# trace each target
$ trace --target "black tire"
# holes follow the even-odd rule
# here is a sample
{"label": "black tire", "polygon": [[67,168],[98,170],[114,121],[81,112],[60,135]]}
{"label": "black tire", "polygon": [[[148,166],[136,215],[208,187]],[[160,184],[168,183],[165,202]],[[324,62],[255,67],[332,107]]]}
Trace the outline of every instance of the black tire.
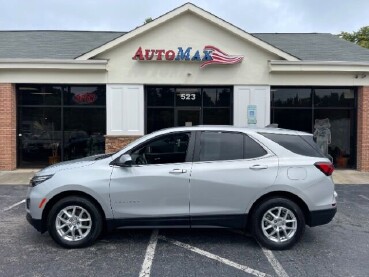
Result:
{"label": "black tire", "polygon": [[[258,205],[251,216],[251,231],[255,239],[263,246],[272,250],[283,250],[291,248],[294,244],[298,242],[303,234],[305,229],[305,218],[303,213],[299,206],[294,202],[288,199],[279,197],[277,198],[271,198],[267,199],[259,205]],[[295,218],[295,223],[284,223],[285,221],[280,216],[278,220],[270,215],[272,214],[266,212],[271,210],[273,214],[279,211],[278,207],[282,207],[282,217],[285,215],[287,210],[291,212]],[[265,231],[270,236],[273,232],[277,232],[273,236],[267,237],[262,228],[262,226],[269,228]],[[290,213],[287,219],[290,221],[294,219]],[[272,223],[267,222],[266,219],[271,220],[273,217]],[[288,236],[285,235],[283,229],[287,232]],[[292,228],[296,228],[293,234]],[[263,220],[265,214],[267,218]],[[272,241],[274,240],[278,240],[279,237],[280,241]],[[278,224],[282,224],[281,228]],[[289,235],[288,232],[292,232]],[[273,237],[277,235],[277,238]]]}
{"label": "black tire", "polygon": [[[69,196],[60,200],[54,204],[49,213],[47,221],[47,228],[51,236],[56,243],[65,248],[79,248],[86,247],[94,243],[101,233],[103,226],[103,221],[102,216],[100,212],[96,206],[88,199],[83,197],[75,196]],[[87,223],[80,222],[76,223],[76,227],[79,224],[86,225],[84,229],[89,229],[89,231],[83,230],[81,227],[81,232],[86,232],[85,237],[83,237],[77,234],[77,240],[74,241],[68,240],[68,237],[72,236],[72,232],[69,232],[70,225],[68,225],[62,229],[62,233],[65,229],[68,234],[64,239],[57,229],[57,218],[58,214],[64,209],[75,206],[80,208],[76,208],[76,214],[79,211],[85,210],[81,216],[87,218]],[[78,233],[78,230],[74,230],[74,232]],[[62,224],[65,224],[63,221]]]}

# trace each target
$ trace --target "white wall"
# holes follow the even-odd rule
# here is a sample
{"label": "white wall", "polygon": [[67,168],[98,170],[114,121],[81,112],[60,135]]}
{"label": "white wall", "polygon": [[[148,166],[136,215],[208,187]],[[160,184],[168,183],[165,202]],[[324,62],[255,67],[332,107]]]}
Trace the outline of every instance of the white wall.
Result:
{"label": "white wall", "polygon": [[107,135],[133,136],[144,134],[144,90],[143,85],[113,84],[115,85],[107,84],[107,108],[106,106],[107,113]]}
{"label": "white wall", "polygon": [[[243,127],[247,126],[264,127],[270,123],[270,86],[234,86],[234,125]],[[248,105],[256,105],[257,109],[256,113],[257,115],[257,121],[256,125],[248,125],[247,112]]]}
{"label": "white wall", "polygon": [[[96,56],[95,59],[109,60],[107,77],[110,84],[119,83],[154,84],[199,85],[238,85],[242,84],[259,85],[269,84],[269,70],[268,61],[281,59],[279,57],[233,34],[228,31],[209,22],[191,13],[187,13],[164,23],[107,51]],[[196,50],[202,51],[205,45],[212,45],[231,55],[245,55],[242,63],[231,65],[209,65],[200,69],[201,62],[167,61],[143,61],[131,60],[140,46],[144,49],[171,49],[175,51],[180,47],[186,48],[191,46],[193,55]]]}

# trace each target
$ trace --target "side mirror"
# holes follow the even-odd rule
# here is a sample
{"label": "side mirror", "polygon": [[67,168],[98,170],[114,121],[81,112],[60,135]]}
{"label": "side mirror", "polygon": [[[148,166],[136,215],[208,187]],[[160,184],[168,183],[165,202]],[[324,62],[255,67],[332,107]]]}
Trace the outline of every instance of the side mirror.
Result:
{"label": "side mirror", "polygon": [[132,166],[133,161],[132,160],[131,156],[128,154],[123,154],[119,159],[117,163],[115,164],[118,166],[124,167],[128,167]]}

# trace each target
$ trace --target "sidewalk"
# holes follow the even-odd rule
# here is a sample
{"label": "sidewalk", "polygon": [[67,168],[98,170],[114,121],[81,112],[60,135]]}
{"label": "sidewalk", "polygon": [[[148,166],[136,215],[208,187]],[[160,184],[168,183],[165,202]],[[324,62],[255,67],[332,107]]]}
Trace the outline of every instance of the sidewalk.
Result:
{"label": "sidewalk", "polygon": [[[13,171],[0,171],[0,185],[28,185],[29,181],[36,172],[41,169],[18,169]],[[369,184],[369,172],[361,172],[354,170],[334,170],[333,177],[335,184]]]}

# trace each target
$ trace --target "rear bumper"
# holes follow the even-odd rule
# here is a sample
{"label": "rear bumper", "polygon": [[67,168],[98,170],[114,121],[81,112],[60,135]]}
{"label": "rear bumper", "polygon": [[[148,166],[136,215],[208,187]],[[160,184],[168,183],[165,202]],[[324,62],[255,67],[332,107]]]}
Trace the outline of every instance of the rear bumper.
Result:
{"label": "rear bumper", "polygon": [[312,211],[310,213],[310,217],[307,223],[307,225],[309,225],[311,227],[322,225],[329,223],[334,217],[337,211],[337,208],[335,207],[331,209]]}
{"label": "rear bumper", "polygon": [[42,223],[42,220],[40,219],[33,219],[31,215],[28,213],[27,212],[26,218],[29,223],[38,231],[42,233],[44,233],[46,231]]}

